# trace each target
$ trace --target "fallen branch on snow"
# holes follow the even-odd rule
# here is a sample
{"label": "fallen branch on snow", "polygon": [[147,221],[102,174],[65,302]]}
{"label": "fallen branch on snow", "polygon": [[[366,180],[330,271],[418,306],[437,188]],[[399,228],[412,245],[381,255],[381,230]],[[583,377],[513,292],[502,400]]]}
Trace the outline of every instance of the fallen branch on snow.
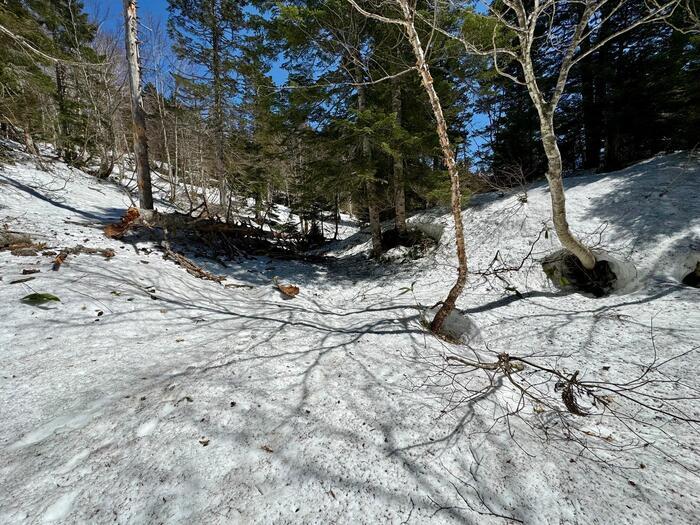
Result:
{"label": "fallen branch on snow", "polygon": [[96,255],[100,255],[108,259],[114,257],[115,253],[113,249],[91,248],[80,245],[74,246],[76,247],[62,249],[56,257],[52,269],[54,271],[58,271],[69,255],[77,255],[81,254]]}
{"label": "fallen branch on snow", "polygon": [[224,276],[218,276],[208,272],[183,255],[173,251],[167,239],[167,230],[163,230],[166,237],[160,244],[160,245],[164,252],[164,258],[169,259],[181,266],[190,274],[198,278],[212,281],[220,283],[227,278]]}

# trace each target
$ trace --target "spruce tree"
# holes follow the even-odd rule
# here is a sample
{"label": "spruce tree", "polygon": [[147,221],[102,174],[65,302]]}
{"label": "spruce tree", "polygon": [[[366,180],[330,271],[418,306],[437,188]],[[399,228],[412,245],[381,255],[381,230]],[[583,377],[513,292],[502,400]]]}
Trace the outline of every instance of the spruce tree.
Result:
{"label": "spruce tree", "polygon": [[220,203],[223,207],[227,202],[229,185],[227,159],[227,138],[231,136],[232,128],[231,122],[235,122],[234,102],[240,94],[239,73],[240,52],[245,26],[244,3],[233,0],[204,0],[197,2],[186,0],[169,0],[169,10],[168,31],[174,42],[174,52],[190,66],[190,70],[178,72],[181,86],[198,104],[206,116],[213,141],[213,172],[220,185]]}

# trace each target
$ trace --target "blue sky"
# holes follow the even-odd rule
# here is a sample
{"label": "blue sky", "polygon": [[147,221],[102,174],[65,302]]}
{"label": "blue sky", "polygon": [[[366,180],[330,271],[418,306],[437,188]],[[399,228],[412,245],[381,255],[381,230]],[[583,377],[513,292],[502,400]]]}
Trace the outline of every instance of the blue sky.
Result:
{"label": "blue sky", "polygon": [[[122,1],[85,0],[85,7],[87,12],[101,20],[106,17],[105,23],[109,29],[121,28],[123,23],[122,14]],[[139,12],[139,16],[145,18],[149,15],[155,18],[161,18],[164,23],[167,19],[167,0],[138,0],[137,4]]]}
{"label": "blue sky", "polygon": [[[86,11],[98,21],[103,22],[108,30],[122,32],[123,24],[122,1],[84,0]],[[144,21],[149,20],[160,20],[164,28],[169,14],[167,12],[168,0],[138,0],[137,5],[140,19]],[[271,75],[276,85],[283,85],[287,79],[287,73],[282,69],[279,61],[272,66]],[[484,115],[476,115],[471,124],[472,127],[480,127],[486,124],[486,119]],[[469,149],[472,152],[480,146],[474,143],[476,137],[472,137]]]}
{"label": "blue sky", "polygon": [[[123,23],[122,1],[116,1],[110,2],[102,0],[85,0],[85,10],[97,21],[104,24],[107,30],[122,34],[123,30]],[[146,21],[160,21],[164,28],[168,18],[168,13],[167,8],[168,4],[168,0],[138,0],[137,5],[139,18],[144,26]],[[281,64],[278,62],[272,65],[271,75],[274,81],[277,85],[281,85],[285,83],[288,76],[286,72],[281,68]],[[141,31],[147,31],[146,27],[142,27]]]}

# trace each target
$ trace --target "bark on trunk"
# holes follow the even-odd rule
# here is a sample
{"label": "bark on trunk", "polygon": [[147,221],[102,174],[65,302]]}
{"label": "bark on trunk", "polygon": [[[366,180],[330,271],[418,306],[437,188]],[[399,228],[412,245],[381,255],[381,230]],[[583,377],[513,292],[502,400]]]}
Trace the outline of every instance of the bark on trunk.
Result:
{"label": "bark on trunk", "polygon": [[596,263],[595,257],[590,250],[572,235],[566,215],[565,195],[562,177],[562,160],[550,115],[548,121],[542,122],[541,127],[542,140],[548,162],[547,178],[549,185],[552,210],[552,217],[556,233],[563,247],[576,256],[586,269],[592,270]]}
{"label": "bark on trunk", "polygon": [[414,52],[422,84],[429,98],[436,121],[436,127],[441,148],[451,181],[451,207],[455,226],[456,248],[458,260],[458,274],[457,279],[431,323],[431,330],[435,333],[439,333],[447,317],[454,309],[458,298],[461,294],[466,284],[468,268],[461,210],[461,197],[459,173],[454,154],[448,135],[448,129],[439,98],[433,84],[433,79],[426,61],[425,56],[419,36],[413,24],[409,5],[406,0],[399,0],[406,24],[404,27]]}
{"label": "bark on trunk", "polygon": [[153,210],[153,202],[150,169],[148,158],[148,147],[146,129],[146,117],[141,93],[137,29],[136,0],[124,0],[125,34],[126,50],[130,88],[134,143],[134,150],[137,173],[137,183],[139,190],[139,207],[146,210]]}
{"label": "bark on trunk", "polygon": [[[546,174],[550,191],[550,196],[552,208],[552,218],[557,235],[563,247],[577,257],[586,269],[592,270],[596,263],[595,255],[572,234],[567,220],[565,196],[562,178],[562,158],[558,145],[554,125],[554,112],[565,86],[568,68],[575,49],[571,47],[563,62],[569,62],[562,65],[555,91],[548,102],[538,86],[534,65],[529,54],[524,55],[524,59],[521,63],[528,92],[537,112],[540,126],[541,141],[546,155],[548,167]],[[520,34],[521,48],[529,49],[526,35]],[[583,27],[577,27],[577,34],[581,31]]]}
{"label": "bark on trunk", "polygon": [[[395,225],[398,232],[405,233],[407,229],[406,218],[405,188],[404,175],[404,160],[401,151],[395,151],[393,155],[393,172],[395,211]],[[400,128],[402,121],[402,107],[400,79],[394,78],[392,81],[392,110],[396,115],[396,123]]]}
{"label": "bark on trunk", "polygon": [[212,11],[211,15],[212,25],[211,29],[212,33],[212,65],[213,87],[213,125],[215,137],[215,164],[216,176],[220,181],[220,205],[224,208],[228,203],[228,183],[225,171],[225,149],[224,126],[223,103],[223,74],[221,60],[221,41],[222,37],[217,18],[217,13],[214,11],[216,3],[212,3]]}
{"label": "bark on trunk", "polygon": [[68,141],[66,140],[68,136],[68,127],[67,110],[65,102],[65,73],[63,64],[57,62],[54,67],[55,71],[56,91],[56,96],[58,108],[58,130],[56,148],[59,157],[67,161],[71,161]]}
{"label": "bark on trunk", "polygon": [[334,207],[334,233],[333,240],[337,240],[339,231],[340,215],[339,201],[339,197],[336,193],[334,202],[335,206]]}
{"label": "bark on trunk", "polygon": [[108,178],[111,174],[113,170],[115,162],[114,159],[114,154],[109,154],[105,148],[103,148],[103,152],[100,164],[100,166],[95,174],[96,178],[104,180]]}
{"label": "bark on trunk", "polygon": [[163,94],[160,91],[156,92],[159,116],[161,124],[161,130],[163,137],[163,147],[168,167],[168,171],[170,186],[170,191],[169,198],[171,202],[174,202],[176,197],[177,181],[175,177],[175,173],[171,155],[169,142],[165,118],[166,120],[165,102]]}
{"label": "bark on trunk", "polygon": [[[372,240],[372,257],[376,258],[382,255],[382,236],[379,207],[376,184],[375,182],[370,181],[366,183],[366,188],[368,203],[368,209],[370,228]],[[368,136],[363,135],[361,141],[361,148],[363,157],[368,163],[371,158],[371,147]],[[364,86],[358,86],[358,110],[361,114],[366,108],[366,94]]]}

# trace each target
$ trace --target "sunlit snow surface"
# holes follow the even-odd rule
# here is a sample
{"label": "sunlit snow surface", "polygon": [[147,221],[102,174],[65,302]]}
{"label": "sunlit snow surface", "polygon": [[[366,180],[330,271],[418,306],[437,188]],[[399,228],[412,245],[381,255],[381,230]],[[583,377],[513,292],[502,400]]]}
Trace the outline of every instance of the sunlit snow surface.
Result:
{"label": "sunlit snow surface", "polygon": [[[253,259],[230,262],[227,268],[201,258],[200,263],[239,288],[196,279],[163,257],[154,245],[105,239],[100,226],[119,217],[130,201],[122,189],[51,161],[47,173],[17,153],[17,164],[0,167],[0,223],[15,231],[28,232],[52,249],[82,245],[116,250],[111,261],[96,255],[70,255],[59,271],[51,272],[51,257],[19,257],[0,251],[0,523],[507,523],[503,515],[529,523],[697,523],[700,499],[698,434],[690,426],[660,418],[657,431],[643,430],[650,445],[612,454],[605,446],[629,441],[629,433],[612,419],[580,418],[591,437],[589,450],[565,439],[554,422],[545,435],[546,415],[503,418],[502,407],[516,396],[501,379],[474,402],[459,403],[466,395],[440,373],[444,351],[471,353],[425,334],[417,302],[428,307],[443,299],[455,276],[454,230],[445,211],[433,210],[410,220],[446,225],[439,247],[425,258],[411,263],[375,265],[365,259],[369,237],[346,218],[343,239],[328,249],[336,258],[328,264]],[[458,305],[479,335],[475,344],[484,356],[505,352],[583,373],[589,379],[616,380],[637,376],[653,355],[651,335],[663,360],[700,345],[700,291],[678,284],[700,246],[700,163],[681,153],[653,159],[613,174],[566,179],[571,226],[586,241],[637,267],[622,291],[603,300],[557,292],[534,261],[506,278],[524,297],[520,299],[499,280],[473,275]],[[504,261],[517,267],[548,220],[550,197],[542,184],[529,188],[526,204],[516,196],[477,196],[464,215],[471,269],[485,270],[499,249]],[[666,374],[697,390],[700,358],[696,350],[666,366]],[[56,294],[62,301],[38,308],[19,301],[33,291]],[[300,286],[301,292],[293,301],[283,298],[272,286],[273,276]],[[559,247],[552,232],[534,245],[535,260]],[[26,267],[41,269],[30,282],[12,284]],[[688,406],[690,416],[700,418],[698,402]],[[662,393],[670,395],[678,386],[670,381]]]}

